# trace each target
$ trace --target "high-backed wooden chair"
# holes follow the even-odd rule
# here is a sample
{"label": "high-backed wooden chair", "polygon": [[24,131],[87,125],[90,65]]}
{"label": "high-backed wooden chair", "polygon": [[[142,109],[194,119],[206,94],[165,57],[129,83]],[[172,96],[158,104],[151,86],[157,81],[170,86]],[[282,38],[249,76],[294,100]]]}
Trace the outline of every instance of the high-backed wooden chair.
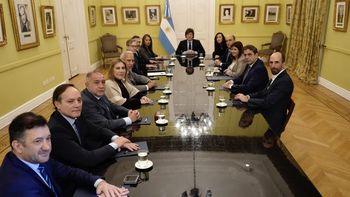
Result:
{"label": "high-backed wooden chair", "polygon": [[107,67],[107,65],[111,64],[116,61],[120,56],[122,52],[123,48],[117,44],[117,37],[114,35],[108,33],[106,34],[105,34],[100,38],[101,42],[101,54],[103,62],[104,67]]}
{"label": "high-backed wooden chair", "polygon": [[261,57],[266,56],[267,58],[274,52],[278,52],[276,51],[283,52],[285,42],[286,38],[286,36],[282,31],[278,31],[278,32],[273,33],[272,37],[271,42],[262,44],[261,47],[261,49],[259,51],[259,56]]}

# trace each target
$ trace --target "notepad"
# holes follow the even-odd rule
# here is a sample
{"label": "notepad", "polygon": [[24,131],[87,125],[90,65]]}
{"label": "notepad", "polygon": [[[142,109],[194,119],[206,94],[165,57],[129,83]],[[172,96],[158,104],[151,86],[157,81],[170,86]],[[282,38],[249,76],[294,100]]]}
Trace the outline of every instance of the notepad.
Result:
{"label": "notepad", "polygon": [[[126,149],[122,149],[122,150],[118,152],[115,156],[115,158],[124,157],[137,155],[138,154],[138,150],[135,151],[130,151]],[[146,150],[148,153],[148,146],[146,141],[142,141],[138,142],[135,142],[133,143],[138,144],[140,149],[139,150]]]}

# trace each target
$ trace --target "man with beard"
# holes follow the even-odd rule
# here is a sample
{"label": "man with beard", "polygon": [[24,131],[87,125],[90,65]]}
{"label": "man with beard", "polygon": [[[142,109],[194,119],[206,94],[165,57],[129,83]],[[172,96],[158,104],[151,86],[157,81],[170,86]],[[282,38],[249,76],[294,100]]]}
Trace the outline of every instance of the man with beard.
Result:
{"label": "man with beard", "polygon": [[269,127],[265,134],[263,139],[263,143],[264,147],[269,148],[273,147],[278,137],[280,136],[284,129],[283,127],[287,116],[287,109],[291,102],[291,97],[293,90],[293,82],[284,67],[285,63],[285,58],[281,52],[275,52],[270,56],[269,65],[272,74],[272,78],[268,84],[265,89],[251,94],[245,95],[240,93],[235,96],[235,99],[247,104],[248,108],[262,114],[268,123]]}

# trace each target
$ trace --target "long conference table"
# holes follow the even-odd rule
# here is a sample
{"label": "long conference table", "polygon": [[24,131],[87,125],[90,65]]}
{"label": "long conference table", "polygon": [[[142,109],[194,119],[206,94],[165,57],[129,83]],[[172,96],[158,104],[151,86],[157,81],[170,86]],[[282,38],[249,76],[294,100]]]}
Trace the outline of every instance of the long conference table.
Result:
{"label": "long conference table", "polygon": [[[153,105],[145,105],[139,110],[142,116],[152,121],[150,125],[143,125],[137,130],[126,133],[133,142],[147,141],[149,152],[148,159],[154,164],[150,168],[141,170],[134,167],[138,160],[138,156],[121,157],[104,172],[107,181],[119,186],[123,185],[123,180],[126,175],[139,175],[140,179],[137,185],[128,186],[130,191],[130,196],[160,197],[211,196],[219,197],[232,196],[321,196],[318,192],[304,175],[292,164],[293,159],[278,147],[271,149],[265,149],[261,144],[261,138],[268,126],[261,114],[256,114],[251,125],[246,128],[239,127],[239,123],[244,110],[229,105],[225,108],[217,107],[224,97],[225,103],[229,103],[231,95],[221,87],[224,81],[207,82],[207,77],[215,71],[212,60],[201,61],[197,59],[190,60],[179,57],[176,61],[165,61],[159,67],[160,71],[150,74],[157,77],[158,90],[150,91],[147,96],[155,101]],[[160,113],[169,122],[165,125],[158,125],[155,121]],[[162,86],[171,91],[171,95],[165,95]],[[165,104],[159,104],[164,99],[169,101]],[[188,70],[192,70],[193,74],[188,74]],[[208,85],[214,87],[207,89]]]}

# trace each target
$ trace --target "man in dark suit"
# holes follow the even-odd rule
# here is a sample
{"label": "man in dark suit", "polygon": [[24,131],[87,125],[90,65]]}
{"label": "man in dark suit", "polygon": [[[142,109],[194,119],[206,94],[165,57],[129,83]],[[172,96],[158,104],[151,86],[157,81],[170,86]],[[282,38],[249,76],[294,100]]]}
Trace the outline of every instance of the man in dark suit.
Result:
{"label": "man in dark suit", "polygon": [[194,31],[192,28],[188,28],[185,32],[185,34],[186,40],[182,40],[179,44],[176,50],[176,55],[183,55],[181,54],[190,55],[199,55],[201,54],[204,58],[205,54],[205,51],[199,40],[193,39],[194,37]]}
{"label": "man in dark suit", "polygon": [[69,167],[61,163],[49,158],[51,150],[51,136],[45,118],[37,115],[31,112],[26,112],[16,117],[10,124],[9,129],[10,142],[12,150],[6,154],[0,169],[0,196],[23,197],[36,197],[40,196],[51,197],[63,196],[62,189],[64,189],[57,184],[57,180],[69,180],[75,182],[83,187],[96,187],[96,194],[108,196],[112,193],[117,196],[126,196],[129,191],[124,188],[119,188],[109,184],[98,176],[94,176],[80,169]]}
{"label": "man in dark suit", "polygon": [[121,61],[125,63],[128,74],[127,80],[133,85],[141,92],[146,92],[150,89],[156,86],[156,82],[143,75],[138,74],[133,71],[134,63],[135,62],[133,52],[131,51],[124,51],[120,56]]}
{"label": "man in dark suit", "polygon": [[256,110],[262,114],[266,120],[269,126],[269,128],[265,135],[265,141],[263,141],[263,145],[268,148],[272,147],[275,143],[277,138],[281,135],[286,117],[286,113],[291,101],[291,97],[293,90],[293,82],[288,74],[284,68],[285,60],[283,54],[279,52],[274,52],[270,57],[269,64],[272,74],[272,78],[269,83],[263,90],[250,94],[245,95],[243,94],[237,94],[235,98],[247,104],[248,108],[251,109]]}
{"label": "man in dark suit", "polygon": [[122,106],[119,106],[110,102],[105,95],[105,82],[104,75],[97,71],[93,71],[88,73],[87,72],[85,85],[86,87],[81,93],[83,101],[82,114],[86,120],[96,125],[97,127],[110,129],[116,133],[122,129],[136,121],[139,117],[139,112],[136,110],[130,110]]}
{"label": "man in dark suit", "polygon": [[91,171],[94,170],[98,171],[105,167],[106,163],[109,161],[114,160],[113,157],[119,148],[126,148],[132,151],[138,149],[137,144],[132,143],[126,138],[118,136],[109,129],[99,128],[87,121],[85,119],[81,114],[82,106],[82,100],[80,92],[71,84],[63,84],[55,88],[52,99],[56,110],[52,114],[48,123],[52,136],[52,142],[53,146],[52,157],[66,164]]}
{"label": "man in dark suit", "polygon": [[263,62],[258,58],[258,51],[256,47],[252,45],[247,45],[243,47],[246,63],[247,61],[247,66],[245,70],[242,75],[234,80],[230,80],[225,83],[224,86],[225,88],[230,90],[234,94],[240,93],[247,94],[259,91],[260,90],[264,89],[268,81],[268,74]]}

